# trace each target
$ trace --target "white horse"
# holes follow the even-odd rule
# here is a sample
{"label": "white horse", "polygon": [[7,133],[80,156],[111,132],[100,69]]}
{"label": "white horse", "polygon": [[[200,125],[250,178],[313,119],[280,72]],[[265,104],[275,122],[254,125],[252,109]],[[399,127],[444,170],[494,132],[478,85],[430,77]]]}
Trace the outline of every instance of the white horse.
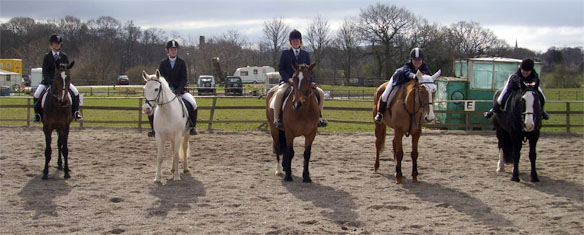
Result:
{"label": "white horse", "polygon": [[177,96],[171,91],[167,82],[157,69],[154,75],[148,75],[144,70],[142,74],[143,78],[146,82],[144,89],[145,104],[142,107],[143,112],[149,115],[154,112],[154,123],[155,136],[157,147],[157,164],[154,182],[159,183],[161,176],[161,166],[163,159],[164,146],[167,140],[171,142],[171,148],[173,159],[172,171],[174,175],[172,180],[181,180],[180,175],[178,170],[179,158],[183,160],[183,167],[184,173],[188,173],[187,158],[189,154],[189,136],[188,115],[181,98]]}

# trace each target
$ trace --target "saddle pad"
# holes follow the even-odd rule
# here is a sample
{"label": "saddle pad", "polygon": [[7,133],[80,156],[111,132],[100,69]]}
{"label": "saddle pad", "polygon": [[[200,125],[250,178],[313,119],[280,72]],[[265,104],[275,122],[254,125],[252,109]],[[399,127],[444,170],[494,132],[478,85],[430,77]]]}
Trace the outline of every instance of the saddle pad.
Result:
{"label": "saddle pad", "polygon": [[386,108],[387,110],[390,106],[390,103],[391,105],[393,99],[396,94],[403,86],[403,84],[399,85],[397,85],[397,86],[393,88],[388,97]]}
{"label": "saddle pad", "polygon": [[[288,98],[290,97],[292,89],[292,86],[289,86],[286,90],[284,94],[285,97],[282,104],[282,110],[283,110],[286,104]],[[274,109],[275,105],[275,96],[274,94],[271,98],[270,104],[270,108],[273,109]]]}

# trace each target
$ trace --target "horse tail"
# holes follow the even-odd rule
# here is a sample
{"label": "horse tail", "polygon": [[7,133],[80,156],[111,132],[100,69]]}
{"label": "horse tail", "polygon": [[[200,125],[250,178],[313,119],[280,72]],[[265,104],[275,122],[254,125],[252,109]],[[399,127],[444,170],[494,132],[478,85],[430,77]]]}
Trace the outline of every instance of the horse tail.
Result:
{"label": "horse tail", "polygon": [[513,162],[512,151],[512,144],[510,135],[504,130],[501,128],[496,129],[496,133],[498,140],[498,146],[501,151],[502,149],[503,159],[506,164],[509,164]]}
{"label": "horse tail", "polygon": [[378,154],[383,152],[384,150],[386,135],[386,130],[387,128],[385,124],[381,123],[382,124],[376,123],[375,124],[375,128],[376,144],[377,152]]}
{"label": "horse tail", "polygon": [[280,148],[278,153],[275,154],[284,154],[286,151],[287,147],[286,140],[286,136],[284,131],[280,130],[278,130],[279,132],[279,142]]}
{"label": "horse tail", "polygon": [[179,157],[182,161],[183,160],[188,156],[189,156],[190,150],[189,145],[189,135],[186,135],[182,137],[181,144],[179,150]]}

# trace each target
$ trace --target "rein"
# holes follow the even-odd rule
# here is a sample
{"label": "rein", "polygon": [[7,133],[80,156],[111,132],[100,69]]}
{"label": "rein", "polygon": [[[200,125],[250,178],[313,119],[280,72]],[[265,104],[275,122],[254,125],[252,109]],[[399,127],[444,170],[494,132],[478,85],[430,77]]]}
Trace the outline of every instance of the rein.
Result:
{"label": "rein", "polygon": [[[423,116],[420,116],[420,120],[416,120],[415,115],[426,106],[428,106],[432,104],[432,102],[422,103],[420,99],[421,99],[420,88],[421,88],[423,84],[434,84],[434,82],[422,82],[420,83],[416,78],[416,81],[412,90],[412,92],[416,92],[414,94],[414,111],[410,112],[407,107],[406,100],[405,101],[407,94],[406,92],[403,96],[403,104],[404,108],[409,115],[410,117],[409,125],[408,130],[405,134],[406,137],[409,137],[410,134],[412,129],[412,126],[418,127],[422,122],[422,120]],[[420,105],[419,104],[418,109],[416,112],[416,97],[419,101]]]}
{"label": "rein", "polygon": [[174,94],[176,95],[169,101],[161,103],[159,101],[162,95],[162,84],[160,81],[153,79],[148,80],[150,81],[154,81],[159,83],[159,87],[157,95],[154,99],[151,100],[147,99],[145,93],[144,94],[145,99],[145,103],[149,105],[152,109],[153,107],[153,105],[149,102],[155,102],[156,104],[161,106],[169,103],[177,99],[178,95]]}

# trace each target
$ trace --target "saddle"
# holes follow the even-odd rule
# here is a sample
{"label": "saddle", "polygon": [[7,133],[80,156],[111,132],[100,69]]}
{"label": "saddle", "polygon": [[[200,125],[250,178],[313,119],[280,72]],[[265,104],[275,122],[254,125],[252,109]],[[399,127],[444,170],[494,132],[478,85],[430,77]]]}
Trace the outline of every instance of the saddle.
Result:
{"label": "saddle", "polygon": [[[391,108],[390,110],[391,104],[392,102],[395,97],[395,96],[399,90],[401,90],[404,85],[405,84],[401,84],[396,86],[395,86],[390,93],[387,100],[387,106],[384,108],[388,109],[390,116],[391,114]],[[392,84],[387,84],[390,85]]]}

